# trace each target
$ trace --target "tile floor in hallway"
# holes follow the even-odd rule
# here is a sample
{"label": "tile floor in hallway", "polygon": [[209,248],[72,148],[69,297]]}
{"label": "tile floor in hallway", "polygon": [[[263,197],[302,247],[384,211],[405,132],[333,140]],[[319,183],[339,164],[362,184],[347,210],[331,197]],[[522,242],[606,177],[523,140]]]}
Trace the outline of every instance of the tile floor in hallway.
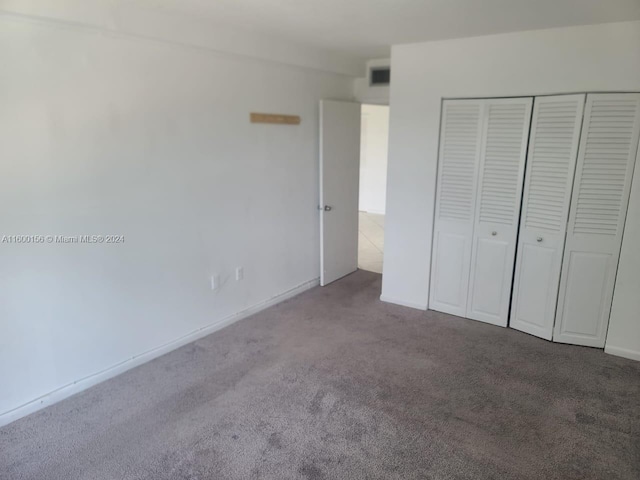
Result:
{"label": "tile floor in hallway", "polygon": [[378,273],[382,273],[384,242],[384,228],[385,216],[383,215],[359,211],[358,267],[360,269]]}

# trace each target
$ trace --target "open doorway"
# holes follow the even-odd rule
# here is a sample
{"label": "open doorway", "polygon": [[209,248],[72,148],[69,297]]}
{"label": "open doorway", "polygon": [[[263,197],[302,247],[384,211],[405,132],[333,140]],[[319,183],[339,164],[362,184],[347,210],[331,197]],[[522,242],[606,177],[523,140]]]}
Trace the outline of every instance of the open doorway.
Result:
{"label": "open doorway", "polygon": [[358,268],[382,274],[384,243],[384,233],[386,202],[386,186],[389,124],[389,106],[364,104],[361,107],[360,183],[359,194],[358,264]]}

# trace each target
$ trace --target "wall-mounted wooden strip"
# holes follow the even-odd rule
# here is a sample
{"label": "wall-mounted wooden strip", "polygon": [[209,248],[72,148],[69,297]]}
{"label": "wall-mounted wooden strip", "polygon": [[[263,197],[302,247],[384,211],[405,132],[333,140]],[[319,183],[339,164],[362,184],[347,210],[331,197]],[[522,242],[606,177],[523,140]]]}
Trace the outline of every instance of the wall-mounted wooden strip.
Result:
{"label": "wall-mounted wooden strip", "polygon": [[290,115],[277,114],[257,113],[251,113],[250,116],[251,123],[268,123],[272,124],[293,125],[299,125],[301,121],[300,116]]}

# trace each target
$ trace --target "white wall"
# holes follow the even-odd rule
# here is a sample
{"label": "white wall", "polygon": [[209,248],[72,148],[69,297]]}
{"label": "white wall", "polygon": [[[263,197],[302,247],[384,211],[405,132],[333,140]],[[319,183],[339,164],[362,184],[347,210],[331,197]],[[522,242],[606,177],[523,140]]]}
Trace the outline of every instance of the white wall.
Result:
{"label": "white wall", "polygon": [[361,138],[359,210],[380,214],[385,214],[388,147],[389,115],[389,106],[362,104]]}
{"label": "white wall", "polygon": [[[544,30],[397,46],[392,47],[392,64],[390,140],[385,238],[385,257],[382,298],[388,301],[426,309],[428,294],[441,99],[447,97],[511,96],[594,91],[640,91],[640,21],[600,25]],[[640,269],[630,267],[638,263],[640,188],[635,180],[620,263],[622,288],[616,291],[611,319],[611,336],[607,342],[608,351],[617,346],[640,354],[638,287]]]}
{"label": "white wall", "polygon": [[62,26],[70,26],[107,35],[124,34],[140,39],[151,39],[168,40],[175,44],[200,48],[250,58],[332,72],[358,77],[365,68],[365,61],[346,54],[299,45],[243,28],[217,23],[205,16],[184,16],[162,8],[161,2],[146,2],[146,4],[123,0],[0,0],[0,14],[6,18],[36,20],[41,19],[49,23],[55,22]]}
{"label": "white wall", "polygon": [[[45,235],[124,234],[125,244],[0,244],[0,425],[10,420],[169,349],[278,296],[313,285],[318,278],[318,100],[322,98],[352,99],[352,77],[231,55],[62,24],[24,20],[5,16],[0,19],[0,235],[37,234]],[[299,127],[249,124],[250,111],[298,114],[303,118]],[[217,293],[210,289],[210,275],[219,272],[223,285]],[[236,283],[233,273],[236,266],[244,266],[244,280]]]}

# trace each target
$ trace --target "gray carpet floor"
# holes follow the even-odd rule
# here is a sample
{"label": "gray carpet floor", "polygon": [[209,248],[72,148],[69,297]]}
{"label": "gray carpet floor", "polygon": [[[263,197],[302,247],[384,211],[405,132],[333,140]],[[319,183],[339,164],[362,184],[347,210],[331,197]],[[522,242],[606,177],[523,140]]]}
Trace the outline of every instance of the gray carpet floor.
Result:
{"label": "gray carpet floor", "polygon": [[519,332],[433,312],[423,312],[379,302],[381,276],[360,271],[324,288],[319,287],[0,429],[0,476],[3,480],[270,479],[640,479],[640,363],[610,356],[599,350],[550,343]]}

